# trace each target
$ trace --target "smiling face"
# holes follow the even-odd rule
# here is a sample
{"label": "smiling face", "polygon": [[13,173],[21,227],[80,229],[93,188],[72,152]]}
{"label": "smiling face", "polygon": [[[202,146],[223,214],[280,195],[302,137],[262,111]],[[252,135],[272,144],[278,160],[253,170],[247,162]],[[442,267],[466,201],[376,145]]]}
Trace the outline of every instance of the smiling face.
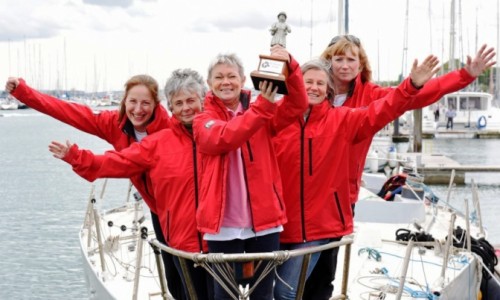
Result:
{"label": "smiling face", "polygon": [[174,116],[183,124],[187,125],[192,124],[196,113],[200,112],[202,108],[201,100],[196,92],[179,91],[172,98],[170,103],[170,107]]}
{"label": "smiling face", "polygon": [[211,74],[207,81],[210,88],[214,95],[221,99],[227,107],[231,107],[238,103],[239,103],[239,97],[245,81],[245,77],[243,77],[239,74],[239,70],[237,66],[226,64],[218,64],[213,67]]}
{"label": "smiling face", "polygon": [[304,81],[310,105],[315,105],[319,104],[325,100],[327,95],[327,88],[328,76],[326,72],[322,70],[314,69],[310,69],[303,74]]}
{"label": "smiling face", "polygon": [[155,106],[156,106],[155,101],[149,90],[145,85],[140,84],[132,87],[128,92],[124,102],[125,106],[125,112],[127,117],[133,125],[136,130],[142,132],[146,131],[146,127],[150,120],[152,116]]}
{"label": "smiling face", "polygon": [[344,55],[333,55],[331,58],[331,64],[333,75],[332,73],[334,82],[344,84],[348,84],[357,77],[360,71],[360,62],[357,48],[353,47],[352,46],[352,50],[346,50]]}

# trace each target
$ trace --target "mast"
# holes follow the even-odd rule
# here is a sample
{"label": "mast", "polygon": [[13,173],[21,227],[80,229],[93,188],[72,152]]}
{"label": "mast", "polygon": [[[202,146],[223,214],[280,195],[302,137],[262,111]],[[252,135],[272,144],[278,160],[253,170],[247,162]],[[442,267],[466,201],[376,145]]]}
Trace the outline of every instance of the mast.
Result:
{"label": "mast", "polygon": [[[496,68],[492,69],[490,73],[491,74],[494,70],[496,74],[496,81],[494,85],[494,99],[499,100],[499,96],[500,92],[499,93],[500,74],[499,69],[500,63],[498,59],[496,63]],[[500,14],[500,1],[498,0],[497,1],[497,49],[499,49],[500,43],[500,26],[499,28],[500,20],[499,22]]]}
{"label": "mast", "polygon": [[345,2],[344,20],[344,24],[345,34],[348,34],[349,32],[349,0],[344,0]]}
{"label": "mast", "polygon": [[454,56],[455,56],[455,38],[456,34],[455,29],[455,0],[451,0],[450,24],[450,35],[449,66],[449,71],[455,70],[456,69]]}
{"label": "mast", "polygon": [[408,40],[408,29],[409,9],[409,0],[406,0],[405,23],[404,26],[403,51],[402,62],[402,73],[401,71],[400,82],[406,76],[407,72],[407,60]]}
{"label": "mast", "polygon": [[9,74],[7,75],[11,76],[12,75],[11,68],[11,41],[9,37],[8,42],[8,68]]}
{"label": "mast", "polygon": [[313,38],[313,0],[311,0],[311,7],[310,24],[310,59],[312,58],[312,54]]}

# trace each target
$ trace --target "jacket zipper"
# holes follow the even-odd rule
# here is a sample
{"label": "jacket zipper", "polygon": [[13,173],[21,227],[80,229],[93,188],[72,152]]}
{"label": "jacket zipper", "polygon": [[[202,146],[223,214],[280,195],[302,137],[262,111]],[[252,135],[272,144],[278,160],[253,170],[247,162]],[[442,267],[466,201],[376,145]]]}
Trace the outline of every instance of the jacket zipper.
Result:
{"label": "jacket zipper", "polygon": [[305,128],[307,124],[309,117],[305,119],[304,125],[300,124],[301,128],[300,145],[300,195],[301,217],[301,222],[302,238],[305,243],[307,239],[305,224],[305,186],[305,165],[304,167],[305,155],[304,143],[305,135]]}
{"label": "jacket zipper", "polygon": [[251,148],[249,141],[246,142],[246,143],[249,154],[249,159],[252,163],[253,159],[253,156]]}
{"label": "jacket zipper", "polygon": [[[198,181],[197,164],[196,145],[194,141],[195,140],[191,138],[192,144],[193,154],[193,166],[194,178],[195,206],[195,215],[196,217],[196,212],[199,204],[199,200]],[[201,233],[197,230],[197,235],[200,252],[203,253],[203,248],[202,237]]]}

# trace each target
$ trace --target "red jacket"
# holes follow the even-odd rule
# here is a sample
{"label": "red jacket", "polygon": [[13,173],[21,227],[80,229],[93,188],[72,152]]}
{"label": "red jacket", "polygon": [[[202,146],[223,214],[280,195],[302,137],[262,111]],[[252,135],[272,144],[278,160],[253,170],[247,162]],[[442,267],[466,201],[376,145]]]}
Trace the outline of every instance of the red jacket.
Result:
{"label": "red jacket", "polygon": [[278,162],[282,176],[285,203],[287,210],[288,223],[284,225],[284,230],[279,238],[282,243],[298,243],[326,238],[340,237],[353,232],[353,217],[349,198],[348,177],[350,150],[351,145],[369,138],[389,122],[402,114],[404,109],[417,91],[407,79],[391,94],[381,100],[373,102],[366,108],[355,109],[344,107],[333,108],[327,100],[317,105],[312,105],[310,113],[307,119],[299,118],[293,123],[278,133],[274,141]]}
{"label": "red jacket", "polygon": [[172,117],[172,127],[147,136],[139,143],[134,143],[129,147],[120,151],[108,151],[103,155],[95,155],[89,150],[79,150],[75,144],[63,160],[71,164],[75,172],[89,181],[93,181],[97,178],[109,177],[114,178],[125,178],[148,172],[152,181],[153,193],[157,199],[156,207],[162,229],[166,242],[171,247],[191,252],[198,252],[207,251],[207,247],[196,227],[196,211],[198,204],[198,173],[197,166],[199,159],[192,135],[178,120]]}
{"label": "red jacket", "polygon": [[[118,122],[119,110],[103,110],[96,113],[88,106],[72,102],[65,101],[39,92],[26,85],[25,81],[21,79],[20,83],[12,93],[14,97],[28,106],[40,112],[87,133],[94,135],[108,142],[118,151],[128,147],[136,141],[132,124],[125,116],[121,122]],[[151,184],[150,180],[146,174],[135,174],[130,179],[151,210],[156,214],[155,201],[151,191]],[[161,105],[157,105],[153,114],[154,119],[147,127],[147,133],[150,134],[165,128],[169,128],[170,118],[165,108]]]}
{"label": "red jacket", "polygon": [[[472,76],[463,68],[446,74],[429,80],[409,104],[407,108],[409,110],[422,108],[431,104],[437,101],[446,94],[456,91],[465,87],[476,79]],[[360,143],[352,146],[349,167],[350,196],[352,204],[357,201],[362,174],[369,149],[373,136]],[[350,107],[363,107],[374,101],[383,97],[395,88],[389,87],[382,87],[377,85],[372,82],[362,82],[359,74],[355,81],[354,89],[352,95],[348,97],[343,106]]]}
{"label": "red jacket", "polygon": [[241,148],[246,186],[250,203],[254,232],[260,231],[281,225],[286,222],[286,215],[282,197],[282,190],[281,179],[271,139],[273,133],[271,128],[281,128],[287,125],[304,112],[307,107],[307,97],[301,72],[298,63],[292,59],[289,65],[290,73],[287,82],[289,94],[282,99],[279,104],[271,103],[259,95],[254,103],[249,104],[250,96],[250,91],[242,91],[240,101],[245,111],[242,115],[232,119],[222,101],[211,93],[207,94],[204,104],[204,111],[196,116],[194,122],[194,130],[195,140],[202,155],[201,167],[200,204],[197,214],[198,228],[201,232],[214,234],[219,232],[223,219],[225,207],[228,160],[227,152]]}

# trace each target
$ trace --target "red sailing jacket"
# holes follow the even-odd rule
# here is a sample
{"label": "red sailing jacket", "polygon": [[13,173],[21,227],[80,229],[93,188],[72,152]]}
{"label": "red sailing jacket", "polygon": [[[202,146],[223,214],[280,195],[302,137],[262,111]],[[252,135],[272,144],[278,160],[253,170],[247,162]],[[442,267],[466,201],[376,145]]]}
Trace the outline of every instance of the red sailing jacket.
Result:
{"label": "red sailing jacket", "polygon": [[299,118],[289,126],[279,132],[274,140],[275,148],[282,177],[285,203],[287,211],[288,223],[284,225],[284,230],[281,234],[280,243],[298,243],[326,238],[340,237],[351,233],[353,229],[353,218],[349,196],[349,178],[348,174],[350,151],[351,144],[355,144],[368,139],[389,122],[402,114],[407,105],[417,91],[407,79],[392,93],[382,99],[371,103],[368,107],[362,108],[332,107],[330,103],[326,100],[320,104],[311,106],[311,110],[307,119]]}
{"label": "red sailing jacket", "polygon": [[[475,77],[472,76],[463,68],[432,79],[427,82],[406,109],[410,110],[422,108],[431,104],[437,101],[446,94],[462,89],[474,81]],[[373,136],[362,142],[352,146],[350,150],[352,154],[350,158],[349,170],[350,184],[350,197],[353,204],[357,201],[362,174],[369,149]],[[374,101],[383,97],[395,88],[389,87],[382,87],[370,82],[362,82],[360,74],[355,81],[354,90],[351,97],[350,95],[342,106],[349,107],[363,107]]]}
{"label": "red sailing jacket", "polygon": [[[103,110],[96,113],[88,106],[72,102],[65,101],[39,92],[26,85],[25,81],[21,79],[20,83],[12,93],[14,97],[28,106],[42,113],[50,116],[58,120],[82,131],[96,136],[110,143],[115,149],[119,151],[130,146],[136,140],[133,132],[133,127],[128,118],[124,117],[121,123],[118,122],[119,110]],[[136,174],[130,178],[133,184],[141,195],[152,212],[156,213],[154,196],[152,196],[151,181],[146,174]],[[165,128],[169,128],[170,118],[165,108],[161,105],[157,105],[153,114],[154,119],[147,127],[147,133],[151,134]]]}
{"label": "red sailing jacket", "polygon": [[156,207],[160,222],[167,244],[171,247],[190,252],[206,252],[208,248],[201,235],[196,228],[196,211],[198,204],[198,173],[197,166],[199,159],[192,135],[176,118],[172,118],[172,124],[171,129],[166,129],[146,137],[139,143],[134,143],[129,147],[120,151],[108,151],[103,155],[94,155],[91,151],[78,149],[76,145],[72,146],[64,160],[71,164],[75,172],[89,181],[93,181],[97,178],[109,177],[114,178],[125,178],[148,172],[152,181],[153,194],[157,200]]}
{"label": "red sailing jacket", "polygon": [[207,94],[204,104],[204,111],[196,116],[194,122],[194,136],[202,156],[201,165],[200,204],[197,214],[198,228],[201,232],[213,234],[219,232],[223,219],[225,209],[228,160],[227,152],[241,148],[246,186],[250,203],[254,231],[256,232],[281,225],[286,222],[286,213],[282,198],[282,190],[281,179],[271,139],[273,134],[272,129],[285,127],[303,113],[307,107],[307,97],[301,72],[298,63],[292,59],[289,65],[290,74],[287,80],[288,94],[277,104],[271,103],[259,95],[254,103],[249,104],[250,96],[250,91],[242,91],[240,100],[245,112],[241,115],[232,119],[222,101],[211,93]]}

